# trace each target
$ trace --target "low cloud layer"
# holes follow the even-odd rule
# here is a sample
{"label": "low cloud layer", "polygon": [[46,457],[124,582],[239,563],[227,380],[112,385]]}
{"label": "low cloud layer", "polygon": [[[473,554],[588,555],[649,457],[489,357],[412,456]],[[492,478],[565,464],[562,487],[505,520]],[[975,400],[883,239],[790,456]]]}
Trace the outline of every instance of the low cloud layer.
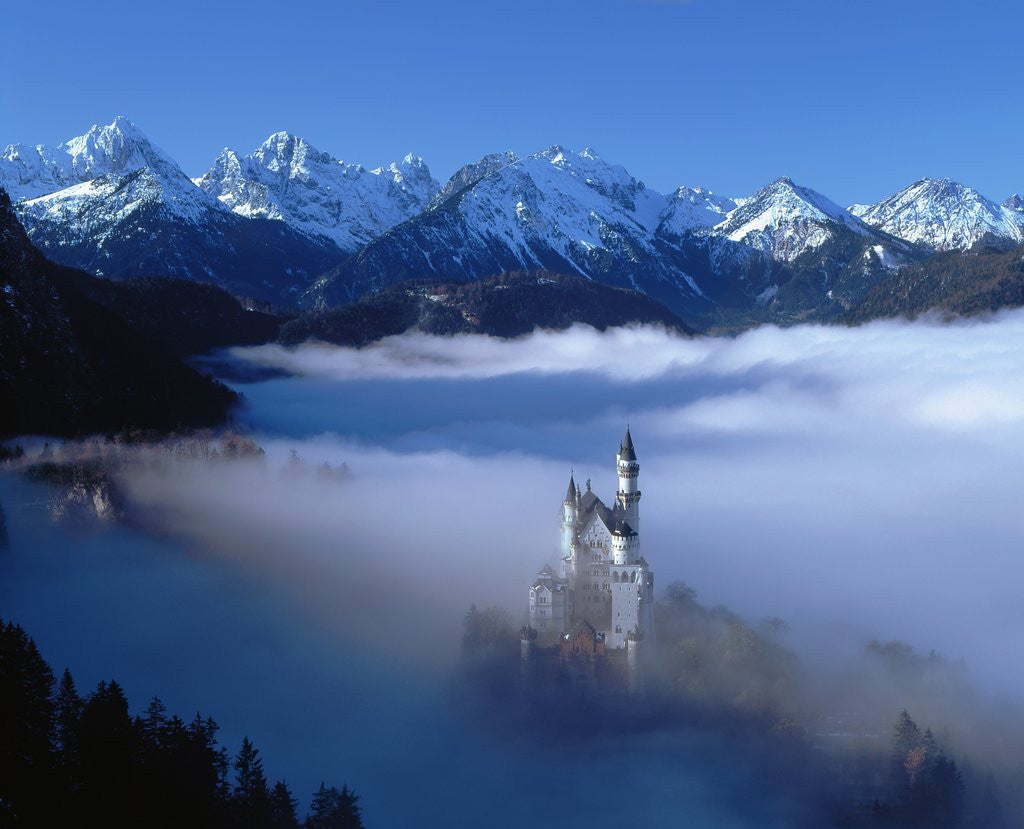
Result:
{"label": "low cloud layer", "polygon": [[[954,324],[885,322],[853,329],[835,327],[761,328],[733,339],[684,339],[653,328],[539,333],[507,343],[483,337],[436,338],[419,335],[391,338],[366,351],[319,346],[247,349],[238,356],[298,373],[302,379],[283,381],[297,396],[283,395],[291,417],[312,421],[323,431],[370,443],[378,441],[395,452],[393,481],[405,493],[421,492],[418,471],[441,445],[474,459],[444,484],[463,507],[427,512],[439,522],[453,520],[467,533],[514,511],[500,505],[512,497],[523,541],[517,559],[523,567],[537,559],[544,521],[554,539],[554,508],[570,463],[606,497],[612,494],[611,459],[623,422],[629,417],[641,456],[645,546],[662,582],[683,577],[710,600],[723,600],[743,612],[792,618],[810,635],[825,626],[908,640],[965,659],[998,688],[1018,688],[1024,677],[1004,661],[1022,617],[1012,586],[1022,574],[1016,555],[1024,527],[1017,505],[1024,494],[1024,379],[1024,313],[1006,313],[991,320]],[[413,413],[383,411],[377,424],[365,422],[364,402],[387,398],[401,388]],[[251,387],[257,425],[288,430],[258,387]],[[313,403],[323,391],[341,394],[326,419]],[[345,400],[344,392],[357,390],[361,400]]]}
{"label": "low cloud layer", "polygon": [[[503,756],[476,746],[444,709],[442,678],[455,659],[462,616],[470,603],[502,605],[517,622],[525,611],[526,587],[540,565],[557,557],[559,506],[570,468],[608,501],[614,493],[614,452],[628,418],[641,462],[643,546],[661,588],[680,578],[708,605],[724,603],[748,618],[779,616],[791,623],[789,642],[813,668],[841,670],[869,638],[896,639],[961,660],[986,694],[1020,701],[1024,669],[1014,657],[1024,618],[1021,602],[1024,477],[1024,313],[969,324],[880,323],[858,328],[763,328],[732,339],[684,339],[654,328],[538,333],[509,343],[476,336],[445,339],[408,334],[363,350],[315,346],[238,350],[234,358],[294,375],[239,385],[248,402],[241,416],[266,451],[265,459],[206,463],[138,458],[122,482],[149,535],[69,539],[50,528],[34,543],[29,512],[11,514],[14,544],[0,598],[52,654],[79,668],[88,649],[65,617],[71,608],[112,642],[96,656],[101,676],[124,675],[117,662],[130,665],[129,688],[155,694],[171,683],[170,704],[230,705],[229,734],[245,727],[280,765],[309,779],[359,767],[354,783],[386,825],[399,825],[411,815],[386,803],[396,751],[428,800],[454,768],[427,771],[432,755],[454,739],[463,753],[457,773],[485,775],[479,807],[510,792]],[[731,797],[703,784],[699,769],[677,769],[712,825],[753,825],[722,807]],[[197,669],[158,662],[164,647],[192,652]],[[355,746],[307,748],[328,733],[339,744],[354,734]],[[527,780],[534,758],[521,757],[514,773]],[[259,687],[239,705],[237,688]],[[401,748],[415,734],[424,751]]]}

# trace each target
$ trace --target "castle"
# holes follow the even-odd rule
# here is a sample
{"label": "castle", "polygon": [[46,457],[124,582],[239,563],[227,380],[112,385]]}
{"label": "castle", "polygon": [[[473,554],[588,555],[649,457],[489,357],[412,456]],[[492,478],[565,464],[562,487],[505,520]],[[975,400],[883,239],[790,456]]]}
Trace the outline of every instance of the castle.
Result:
{"label": "castle", "polygon": [[529,624],[522,629],[521,648],[523,686],[527,691],[556,682],[578,689],[642,693],[644,683],[643,642],[653,636],[654,575],[640,551],[639,514],[640,491],[638,487],[639,465],[628,426],[615,458],[618,486],[613,507],[607,507],[586,482],[586,491],[582,493],[571,474],[561,511],[561,555],[558,574],[548,565],[539,572],[529,591]]}

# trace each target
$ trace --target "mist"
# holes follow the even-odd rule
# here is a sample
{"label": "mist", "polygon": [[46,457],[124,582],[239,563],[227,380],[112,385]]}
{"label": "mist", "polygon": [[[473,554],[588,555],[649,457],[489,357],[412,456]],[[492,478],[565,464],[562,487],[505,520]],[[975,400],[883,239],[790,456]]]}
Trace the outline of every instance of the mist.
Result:
{"label": "mist", "polygon": [[[247,400],[238,420],[266,452],[261,458],[198,464],[141,450],[118,474],[135,524],[81,534],[49,523],[31,504],[41,499],[28,484],[3,478],[13,546],[0,560],[0,613],[25,625],[52,662],[69,665],[84,685],[115,675],[138,706],[155,693],[183,715],[199,708],[221,722],[227,743],[247,733],[265,749],[269,771],[309,790],[325,777],[345,780],[361,792],[372,826],[416,824],[416,810],[396,801],[419,798],[451,815],[453,790],[477,787],[462,813],[505,826],[527,819],[548,788],[523,793],[566,759],[501,746],[480,736],[446,704],[446,681],[457,660],[463,614],[471,603],[502,606],[517,625],[525,618],[527,587],[539,567],[557,558],[559,507],[570,469],[607,501],[615,490],[614,453],[628,420],[641,466],[643,549],[661,588],[684,579],[706,605],[724,604],[750,620],[779,616],[789,624],[786,642],[825,685],[858,665],[866,641],[898,639],[964,666],[981,700],[1015,713],[1023,702],[1024,666],[1014,656],[1024,616],[1019,598],[1024,405],[1024,313],[1008,313],[969,323],[877,323],[854,329],[831,327],[761,328],[732,339],[687,339],[656,328],[540,332],[514,341],[408,334],[359,350],[317,345],[236,349],[229,356],[240,365],[288,372],[265,380],[233,382]],[[633,783],[651,788],[652,814],[691,814],[693,826],[786,826],[785,813],[757,797],[755,815],[740,803],[750,791],[748,772],[718,768],[712,749],[695,747],[696,757],[659,764],[656,776],[638,759]],[[901,689],[873,675],[880,700],[896,705]],[[587,819],[608,826],[626,813],[597,811]],[[495,819],[489,803],[519,803]],[[559,806],[571,817],[582,789]],[[937,702],[929,716],[962,714]],[[401,798],[390,792],[397,774],[404,782]],[[608,752],[596,749],[595,764],[612,763]]]}

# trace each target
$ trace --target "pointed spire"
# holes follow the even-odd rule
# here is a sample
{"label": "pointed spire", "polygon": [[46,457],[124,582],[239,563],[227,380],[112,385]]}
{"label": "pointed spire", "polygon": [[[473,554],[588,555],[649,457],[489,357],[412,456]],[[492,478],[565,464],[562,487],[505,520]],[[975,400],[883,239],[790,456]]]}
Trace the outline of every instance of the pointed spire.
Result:
{"label": "pointed spire", "polygon": [[620,446],[618,454],[622,460],[633,461],[637,460],[628,424],[627,427],[624,438]]}
{"label": "pointed spire", "polygon": [[571,470],[567,493],[565,498],[564,503],[569,504],[575,504],[577,497],[577,490],[573,475],[573,471]]}

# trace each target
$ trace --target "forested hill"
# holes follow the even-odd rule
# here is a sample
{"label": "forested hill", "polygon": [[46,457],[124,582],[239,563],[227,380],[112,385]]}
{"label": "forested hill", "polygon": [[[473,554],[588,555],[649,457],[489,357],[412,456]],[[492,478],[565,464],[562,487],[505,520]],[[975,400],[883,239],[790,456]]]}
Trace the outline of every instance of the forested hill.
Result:
{"label": "forested hill", "polygon": [[279,339],[286,344],[296,344],[311,338],[342,345],[359,346],[412,329],[439,335],[477,333],[500,337],[517,337],[538,328],[563,329],[580,322],[601,330],[631,323],[659,324],[682,333],[693,333],[678,316],[654,300],[638,292],[615,288],[582,277],[543,273],[514,272],[474,282],[410,281],[370,294],[350,304],[336,308],[306,313],[283,325]]}
{"label": "forested hill", "polygon": [[[0,827],[202,827],[232,829],[299,829],[296,800],[283,780],[269,785],[258,749],[246,738],[232,760],[216,739],[217,723],[197,713],[189,723],[167,712],[159,699],[153,699],[143,715],[131,716],[128,700],[117,681],[101,682],[91,694],[81,695],[67,669],[58,682],[32,639],[20,626],[0,620],[0,781]],[[313,795],[306,828],[364,829],[357,796],[344,784],[341,790],[322,783]]]}
{"label": "forested hill", "polygon": [[905,316],[911,318],[932,310],[952,315],[966,316],[1024,305],[1024,246],[1009,250],[1003,248],[978,246],[968,251],[953,250],[937,254],[923,262],[902,268],[867,292],[864,298],[843,317],[843,321],[855,324],[878,318]]}
{"label": "forested hill", "polygon": [[259,342],[271,336],[277,321],[248,315],[230,296],[204,286],[146,282],[128,287],[50,263],[34,248],[14,214],[8,196],[0,190],[0,389],[4,390],[0,412],[0,436],[28,433],[68,436],[133,428],[162,431],[223,423],[238,398],[233,392],[185,364],[180,358],[184,352],[239,342]]}

